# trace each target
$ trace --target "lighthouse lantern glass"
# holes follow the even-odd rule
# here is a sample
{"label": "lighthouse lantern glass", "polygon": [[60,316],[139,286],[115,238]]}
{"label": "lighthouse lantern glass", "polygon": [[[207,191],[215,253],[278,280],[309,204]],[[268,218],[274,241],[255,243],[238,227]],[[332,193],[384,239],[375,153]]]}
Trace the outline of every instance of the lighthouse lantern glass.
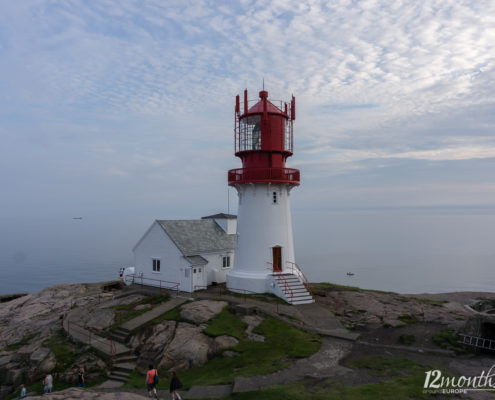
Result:
{"label": "lighthouse lantern glass", "polygon": [[240,130],[240,151],[255,150],[261,149],[261,115],[251,115],[241,119]]}

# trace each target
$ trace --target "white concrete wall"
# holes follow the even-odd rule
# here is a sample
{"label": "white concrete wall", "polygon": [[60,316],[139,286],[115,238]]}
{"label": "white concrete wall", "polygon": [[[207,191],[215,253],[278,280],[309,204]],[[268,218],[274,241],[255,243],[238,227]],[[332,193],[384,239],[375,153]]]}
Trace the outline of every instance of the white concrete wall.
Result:
{"label": "white concrete wall", "polygon": [[[179,283],[181,291],[191,292],[192,285],[191,274],[188,280],[185,276],[185,268],[189,268],[189,264],[184,258],[182,254],[160,225],[155,221],[145,235],[135,247],[133,251],[134,253],[135,271],[138,276],[142,273],[144,278],[157,279],[164,281],[175,282]],[[154,272],[152,269],[153,264],[152,259],[160,259],[160,272]],[[144,280],[143,282],[154,286],[160,283],[156,281],[148,281]],[[162,285],[167,284],[163,281]]]}
{"label": "white concrete wall", "polygon": [[215,222],[228,234],[234,234],[236,233],[237,225],[237,219],[233,218],[214,218]]}
{"label": "white concrete wall", "polygon": [[[227,287],[233,290],[242,289],[257,292],[268,292],[267,276],[271,273],[273,260],[272,247],[277,246],[282,246],[282,268],[289,270],[290,264],[287,262],[295,262],[292,227],[290,204],[290,186],[286,184],[247,184],[237,186],[239,201],[237,227],[237,241],[235,253],[236,257],[235,267],[227,275]],[[277,203],[273,204],[273,192],[277,192]]]}
{"label": "white concrete wall", "polygon": [[[207,272],[207,284],[210,285],[214,282],[218,283],[222,283],[226,282],[226,278],[227,274],[232,268],[234,264],[234,250],[226,251],[228,250],[220,252],[205,253],[199,254],[209,262],[205,267]],[[230,268],[223,268],[223,256],[230,256]]]}

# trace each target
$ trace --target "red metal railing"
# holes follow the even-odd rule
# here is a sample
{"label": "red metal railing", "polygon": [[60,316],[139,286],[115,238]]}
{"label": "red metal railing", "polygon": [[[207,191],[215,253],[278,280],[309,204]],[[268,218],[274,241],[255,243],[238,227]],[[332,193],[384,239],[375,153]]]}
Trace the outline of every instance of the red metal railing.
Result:
{"label": "red metal railing", "polygon": [[281,270],[274,270],[273,268],[273,264],[271,262],[267,262],[267,264],[272,265],[272,267],[266,269],[269,269],[274,277],[278,280],[277,281],[279,284],[281,279],[283,287],[281,287],[281,288],[291,302],[293,301],[293,297],[294,295],[292,289],[283,275],[284,273],[288,273]]}
{"label": "red metal railing", "polygon": [[295,263],[294,262],[286,261],[287,262],[285,263],[290,265],[291,273],[300,277],[304,285],[314,299],[314,291],[311,283],[309,282],[301,268]]}
{"label": "red metal railing", "polygon": [[298,169],[288,168],[239,168],[237,169],[233,169],[228,172],[228,179],[229,185],[240,184],[254,182],[279,182],[290,183],[298,186],[300,182],[300,172]]}
{"label": "red metal railing", "polygon": [[66,317],[67,334],[70,335],[71,330],[74,332],[78,332],[81,336],[87,338],[87,344],[91,345],[93,341],[94,342],[98,342],[109,348],[109,352],[113,358],[116,354],[116,346],[114,340],[102,338],[97,335],[93,334],[90,330],[83,326],[69,320],[69,317]]}
{"label": "red metal railing", "polygon": [[142,286],[150,286],[159,288],[161,293],[162,289],[175,291],[177,296],[179,293],[179,289],[180,283],[163,280],[145,277],[141,275],[130,274],[125,277],[126,283],[139,284]]}

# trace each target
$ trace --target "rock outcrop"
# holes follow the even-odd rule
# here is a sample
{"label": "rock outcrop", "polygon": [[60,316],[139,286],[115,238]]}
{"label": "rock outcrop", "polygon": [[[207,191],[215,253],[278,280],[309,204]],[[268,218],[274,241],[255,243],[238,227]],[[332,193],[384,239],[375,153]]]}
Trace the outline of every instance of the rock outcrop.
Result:
{"label": "rock outcrop", "polygon": [[202,300],[183,305],[181,308],[181,317],[196,324],[200,324],[206,322],[221,312],[228,303],[224,301]]}

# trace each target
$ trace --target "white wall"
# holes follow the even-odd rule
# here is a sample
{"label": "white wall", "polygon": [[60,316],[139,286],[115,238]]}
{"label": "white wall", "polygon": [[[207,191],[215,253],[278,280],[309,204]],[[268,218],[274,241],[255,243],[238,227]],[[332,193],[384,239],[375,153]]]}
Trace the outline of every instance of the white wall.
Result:
{"label": "white wall", "polygon": [[215,222],[228,234],[236,234],[237,224],[237,219],[235,218],[214,218]]}
{"label": "white wall", "polygon": [[[185,278],[185,268],[189,268],[189,264],[184,258],[182,254],[160,225],[155,221],[147,232],[133,250],[136,273],[137,276],[142,273],[144,278],[155,279],[159,280],[179,283],[181,291],[191,292],[191,274],[189,279]],[[152,259],[160,259],[160,272],[154,272],[152,269]],[[149,281],[143,280],[145,284],[156,286],[161,284],[157,281]],[[164,281],[161,285],[167,285]]]}
{"label": "white wall", "polygon": [[[227,250],[221,252],[203,253],[200,255],[208,261],[208,263],[205,267],[207,272],[207,284],[210,285],[214,282],[219,283],[227,282],[226,281],[227,272],[231,270],[234,264],[234,250]],[[230,268],[223,268],[223,256],[230,256]]]}
{"label": "white wall", "polygon": [[[235,253],[236,257],[235,267],[227,274],[227,287],[234,288],[244,288],[251,291],[262,292],[267,290],[266,278],[271,272],[273,259],[272,248],[276,246],[282,246],[282,269],[289,269],[289,262],[295,262],[290,204],[290,186],[286,184],[248,184],[237,186],[239,201],[237,224],[237,241]],[[277,192],[277,203],[273,204],[273,192]]]}

